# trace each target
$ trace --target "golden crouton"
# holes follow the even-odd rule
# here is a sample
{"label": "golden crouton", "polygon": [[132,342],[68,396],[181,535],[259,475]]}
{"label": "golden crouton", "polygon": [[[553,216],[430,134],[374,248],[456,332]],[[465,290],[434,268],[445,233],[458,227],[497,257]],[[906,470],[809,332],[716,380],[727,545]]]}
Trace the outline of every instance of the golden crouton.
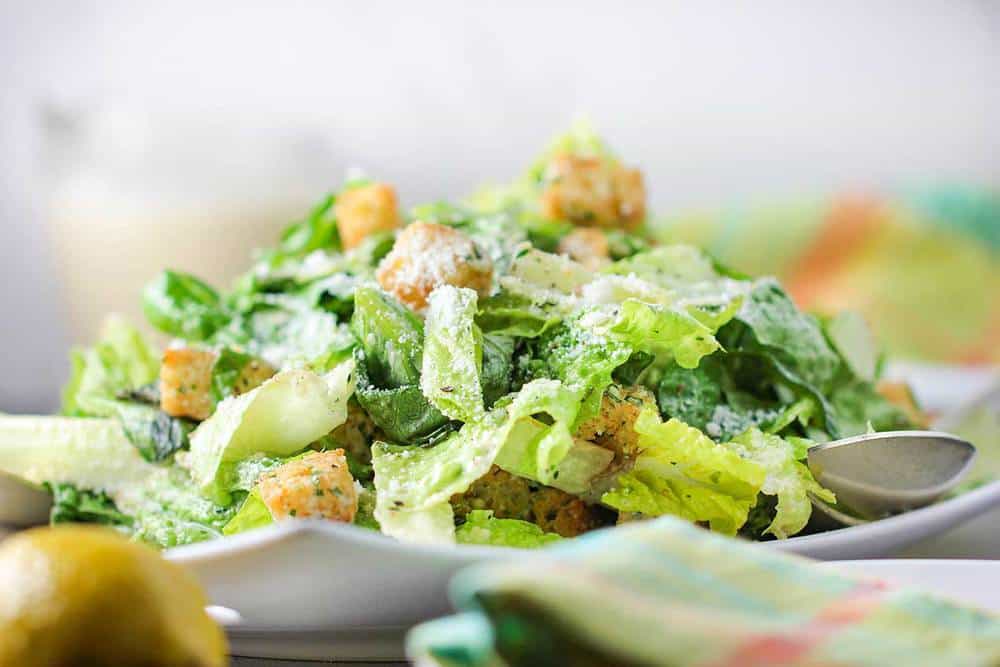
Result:
{"label": "golden crouton", "polygon": [[542,214],[549,218],[568,221],[578,225],[591,226],[634,228],[644,220],[646,194],[641,171],[627,168],[599,157],[581,157],[563,153],[555,156],[549,163],[545,171],[545,185],[541,198]]}
{"label": "golden crouton", "polygon": [[166,349],[161,363],[160,378],[161,410],[174,417],[187,417],[197,420],[207,419],[215,409],[211,393],[211,382],[212,370],[217,354],[211,351],[192,348]]}
{"label": "golden crouton", "polygon": [[591,271],[596,271],[610,262],[609,242],[604,232],[600,229],[589,227],[581,227],[575,229],[560,240],[557,249],[557,253],[567,256],[574,261],[578,262]]}
{"label": "golden crouton", "polygon": [[[215,351],[192,348],[167,349],[162,359],[159,383],[161,399],[160,406],[163,411],[174,417],[186,417],[201,421],[208,418],[216,408],[211,392],[212,370],[218,355]],[[242,394],[258,386],[275,373],[275,369],[263,361],[251,360],[243,369],[233,388],[234,395]]]}
{"label": "golden crouton", "polygon": [[603,396],[599,414],[580,425],[575,436],[615,452],[615,465],[620,464],[638,453],[638,435],[634,430],[634,424],[644,406],[648,404],[655,406],[655,399],[649,390],[640,386],[624,387],[612,384]]}
{"label": "golden crouton", "polygon": [[275,520],[291,518],[319,518],[350,523],[354,519],[358,506],[357,490],[342,449],[310,453],[301,458],[289,462],[262,475],[257,487],[260,496]]}
{"label": "golden crouton", "polygon": [[547,532],[554,532],[564,537],[572,537],[614,522],[614,513],[597,505],[589,505],[579,498],[564,492],[508,473],[495,466],[488,473],[478,480],[463,494],[453,496],[451,502],[456,516],[463,517],[473,510],[482,509],[492,510],[497,518],[514,518],[534,523]]}
{"label": "golden crouton", "polygon": [[398,237],[392,250],[381,262],[376,273],[376,278],[380,286],[414,311],[421,312],[426,307],[428,297],[435,288],[444,284],[473,289],[483,295],[487,294],[491,288],[493,271],[492,262],[476,245],[470,238],[461,232],[445,225],[417,221],[405,228]]}
{"label": "golden crouton", "polygon": [[392,186],[381,183],[372,184],[349,189],[341,193],[337,198],[334,211],[342,246],[346,250],[356,247],[368,236],[377,232],[394,230],[401,224],[396,193]]}

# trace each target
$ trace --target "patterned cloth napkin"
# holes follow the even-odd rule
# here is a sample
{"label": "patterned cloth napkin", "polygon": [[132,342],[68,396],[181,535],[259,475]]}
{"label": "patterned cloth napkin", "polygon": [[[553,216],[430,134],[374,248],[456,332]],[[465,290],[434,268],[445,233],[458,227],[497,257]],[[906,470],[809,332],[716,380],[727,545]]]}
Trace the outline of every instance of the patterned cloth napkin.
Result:
{"label": "patterned cloth napkin", "polygon": [[517,560],[476,566],[460,573],[452,583],[451,596],[460,614],[419,625],[408,636],[408,653],[418,666],[659,665],[712,667],[791,666],[943,666],[1000,665],[1000,617],[916,591],[837,573],[810,561],[716,535],[676,519],[667,517],[592,533]]}

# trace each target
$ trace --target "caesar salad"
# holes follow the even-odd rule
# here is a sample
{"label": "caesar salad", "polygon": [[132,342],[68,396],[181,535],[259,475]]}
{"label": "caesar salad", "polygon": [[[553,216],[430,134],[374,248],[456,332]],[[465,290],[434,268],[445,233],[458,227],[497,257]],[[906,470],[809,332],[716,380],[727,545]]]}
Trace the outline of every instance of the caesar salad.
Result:
{"label": "caesar salad", "polygon": [[458,203],[434,202],[403,212],[390,183],[353,177],[292,226],[225,293],[182,271],[164,270],[142,291],[145,318],[170,341],[160,350],[129,323],[111,317],[96,345],[72,352],[72,370],[59,416],[0,416],[0,470],[51,492],[51,521],[105,523],[148,543],[169,547],[246,532],[281,521],[312,519],[348,523],[407,541],[535,547],[619,523],[672,514],[717,532],[758,540],[790,538],[807,528],[814,498],[833,503],[836,497],[816,482],[803,460],[810,444],[868,431],[910,429],[920,417],[906,391],[879,392],[881,359],[862,320],[849,313],[819,317],[800,311],[775,279],[744,276],[691,245],[659,245],[651,240],[643,175],[616,156],[592,131],[580,126],[553,142],[522,176],[503,186],[485,188]]}

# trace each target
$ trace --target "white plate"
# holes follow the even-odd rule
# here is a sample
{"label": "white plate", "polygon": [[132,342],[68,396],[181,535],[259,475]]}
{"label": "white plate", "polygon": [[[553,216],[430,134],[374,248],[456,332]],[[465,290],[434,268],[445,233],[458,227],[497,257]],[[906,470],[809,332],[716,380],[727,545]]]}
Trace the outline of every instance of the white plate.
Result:
{"label": "white plate", "polygon": [[[351,525],[300,521],[281,524],[235,537],[167,550],[167,557],[186,565],[200,577],[214,603],[235,610],[242,618],[242,627],[259,630],[324,628],[406,626],[446,612],[445,586],[453,573],[467,564],[502,558],[531,558],[533,553],[488,547],[408,545]],[[1000,481],[926,508],[870,524],[777,542],[761,543],[761,547],[832,560],[867,558],[889,555],[917,541],[945,530],[1000,504]]]}
{"label": "white plate", "polygon": [[[326,631],[241,630],[237,627],[229,630],[232,655],[276,659],[293,659],[297,661],[343,661],[356,660],[373,661],[398,660],[402,662],[405,628],[355,628]],[[823,565],[850,574],[876,578],[899,586],[916,587],[934,594],[1000,614],[1000,561],[962,560],[897,560],[839,561]],[[234,664],[245,664],[237,660]]]}
{"label": "white plate", "polygon": [[915,587],[931,593],[989,611],[1000,614],[1000,561],[972,560],[887,559],[883,560],[843,561],[823,565],[850,574],[876,578],[898,586]]}

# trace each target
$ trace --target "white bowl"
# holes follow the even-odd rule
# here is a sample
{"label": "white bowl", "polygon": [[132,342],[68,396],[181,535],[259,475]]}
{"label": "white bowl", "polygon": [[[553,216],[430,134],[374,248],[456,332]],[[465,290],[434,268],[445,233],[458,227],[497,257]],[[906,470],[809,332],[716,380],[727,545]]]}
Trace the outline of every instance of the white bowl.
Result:
{"label": "white bowl", "polygon": [[[400,543],[386,536],[350,525],[309,521],[292,521],[238,536],[167,550],[167,557],[190,568],[199,576],[213,602],[239,613],[241,627],[258,631],[288,628],[299,630],[326,628],[405,626],[439,615],[447,610],[446,583],[457,570],[472,563],[505,558],[533,558],[534,552],[490,547],[413,545]],[[916,542],[949,529],[1000,504],[1000,480],[939,504],[869,524],[786,540],[761,543],[759,548],[780,550],[826,560],[870,558],[889,555]]]}

